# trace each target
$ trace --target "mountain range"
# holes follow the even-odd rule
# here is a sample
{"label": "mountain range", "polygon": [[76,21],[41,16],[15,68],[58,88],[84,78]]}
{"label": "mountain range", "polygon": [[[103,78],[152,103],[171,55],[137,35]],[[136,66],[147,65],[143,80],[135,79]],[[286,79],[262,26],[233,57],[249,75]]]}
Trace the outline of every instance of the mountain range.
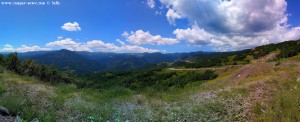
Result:
{"label": "mountain range", "polygon": [[[37,63],[49,65],[54,64],[58,68],[62,70],[74,70],[79,74],[95,72],[116,71],[120,72],[125,71],[130,71],[152,65],[158,64],[164,62],[172,62],[180,60],[183,60],[191,58],[197,58],[198,60],[215,57],[219,57],[223,55],[230,54],[232,53],[210,52],[201,52],[179,53],[165,53],[167,54],[161,53],[116,53],[94,52],[72,51],[61,49],[63,50],[49,51],[40,51],[30,52],[18,53],[18,56],[23,60],[26,58],[34,59]],[[3,53],[4,55],[9,53]]]}

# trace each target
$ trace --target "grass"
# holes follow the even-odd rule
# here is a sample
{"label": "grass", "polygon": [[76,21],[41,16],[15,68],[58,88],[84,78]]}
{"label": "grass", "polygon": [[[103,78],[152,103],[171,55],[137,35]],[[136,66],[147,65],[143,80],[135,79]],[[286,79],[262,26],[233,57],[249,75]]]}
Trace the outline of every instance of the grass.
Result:
{"label": "grass", "polygon": [[21,101],[23,100],[22,97],[23,96],[19,96],[14,94],[14,95],[5,96],[1,96],[0,101],[0,105],[3,106],[4,106],[9,109],[10,113],[10,114],[14,115],[18,115],[18,114],[20,111],[20,109],[22,106],[23,105]]}
{"label": "grass", "polygon": [[283,64],[292,62],[293,61],[299,62],[300,60],[300,55],[286,59],[282,59],[280,65],[276,66],[276,72],[272,74],[275,76],[273,82],[268,82],[269,86],[270,84],[274,90],[273,96],[267,106],[263,106],[259,104],[254,107],[253,110],[255,115],[256,121],[285,121],[296,122],[300,121],[300,82],[296,80],[300,77],[299,74],[299,70],[295,64],[285,65]]}
{"label": "grass", "polygon": [[279,60],[281,61],[294,61],[299,62],[300,60],[300,54],[299,55],[292,57]]}
{"label": "grass", "polygon": [[[13,115],[17,115],[24,120],[30,121],[36,118],[40,121],[83,121],[87,122],[110,121],[245,121],[244,108],[244,102],[255,86],[245,84],[260,80],[267,84],[270,88],[275,89],[267,105],[257,104],[253,105],[250,112],[254,114],[254,121],[300,121],[300,82],[295,81],[299,77],[299,72],[294,65],[286,66],[284,64],[290,61],[298,61],[299,56],[288,59],[281,60],[279,65],[275,66],[275,72],[265,72],[257,73],[253,76],[241,80],[237,83],[230,81],[230,77],[238,72],[240,68],[235,66],[222,68],[218,71],[219,77],[213,80],[187,83],[184,88],[171,87],[167,90],[159,90],[149,87],[139,91],[134,91],[130,89],[122,87],[114,87],[110,89],[98,89],[90,88],[78,89],[75,85],[69,84],[62,84],[52,85],[39,81],[34,78],[26,76],[20,76],[10,72],[4,72],[0,73],[0,106],[4,106],[8,108]],[[34,92],[36,89],[32,89],[34,85],[43,90]],[[179,75],[188,71],[176,71]],[[175,71],[164,70],[162,73],[167,73]],[[231,88],[225,91],[219,90],[230,87]],[[221,81],[228,80],[224,82]]]}
{"label": "grass", "polygon": [[[54,95],[46,97],[53,104],[47,108],[47,114],[36,110],[46,108],[39,103],[39,99],[33,100],[27,100],[23,102],[17,102],[21,99],[28,99],[27,95],[20,93],[15,89],[11,89],[7,91],[5,85],[0,86],[0,91],[7,92],[15,92],[14,96],[6,97],[1,100],[0,105],[7,106],[11,111],[25,120],[30,120],[37,118],[41,121],[56,121],[56,117],[60,118],[64,121],[104,121],[108,120],[113,121],[124,121],[128,120],[135,121],[206,121],[235,120],[234,116],[238,116],[238,110],[231,111],[237,101],[231,98],[234,97],[227,98],[222,96],[219,98],[211,98],[201,102],[191,100],[190,96],[196,93],[200,93],[212,90],[212,88],[206,86],[201,82],[193,82],[188,84],[183,88],[179,88],[173,87],[169,90],[160,92],[154,89],[149,88],[146,90],[137,93],[131,90],[124,88],[119,88],[119,87],[106,90],[100,90],[85,88],[87,89],[77,89],[74,85],[60,84],[54,86],[50,86],[46,83],[42,83],[33,78],[24,76],[19,76],[12,73],[9,73],[0,75],[0,76],[10,80],[5,83],[12,87],[15,85],[19,88],[21,84],[39,84],[48,87],[54,87]],[[138,93],[142,97],[136,98]],[[46,94],[40,93],[40,95],[48,96]],[[235,92],[243,91],[245,90],[238,90]],[[18,108],[22,108],[22,110],[16,109]]]}
{"label": "grass", "polygon": [[[254,110],[258,121],[293,121],[295,122],[300,121],[300,88],[300,83],[295,81],[283,81],[282,83],[281,81],[277,87],[278,90],[277,90],[273,99],[267,108],[263,108],[260,106],[256,106]],[[264,110],[264,112],[258,111],[260,110]]]}
{"label": "grass", "polygon": [[[188,84],[184,89],[177,88],[173,88],[167,92],[157,93],[153,96],[145,94],[151,94],[151,90],[141,94],[142,98],[138,98],[135,102],[131,100],[135,98],[135,92],[125,88],[115,88],[107,90],[83,89],[78,89],[73,85],[60,84],[54,87],[54,95],[49,97],[49,101],[51,101],[52,105],[45,109],[48,111],[45,113],[38,111],[46,107],[39,104],[39,98],[34,98],[37,100],[30,100],[26,94],[18,93],[17,89],[11,89],[7,91],[3,88],[3,92],[12,92],[16,93],[12,96],[1,98],[0,105],[5,106],[16,115],[19,115],[22,119],[30,121],[35,118],[41,121],[56,121],[56,117],[61,118],[62,121],[104,121],[108,120],[113,121],[124,121],[128,120],[137,121],[185,121],[195,121],[199,120],[199,116],[205,120],[222,120],[227,118],[224,116],[230,112],[225,109],[225,103],[221,103],[218,101],[211,102],[209,100],[199,105],[197,101],[191,101],[188,94],[205,91],[208,89],[203,87],[201,83],[193,82],[195,83]],[[11,79],[6,82],[12,88],[15,84],[18,88],[22,84],[27,83],[28,85],[32,84],[36,84],[35,80],[27,77],[22,77],[9,73],[3,75],[7,79]],[[39,84],[49,87],[48,84],[40,83]],[[210,118],[213,113],[216,113],[213,118]],[[48,95],[41,92],[40,95]],[[21,99],[26,101],[21,102]]]}
{"label": "grass", "polygon": [[[4,92],[5,94],[7,90],[6,86],[3,86],[5,85],[1,83],[0,86],[0,95],[1,97]],[[0,77],[0,79],[1,79],[1,78]]]}

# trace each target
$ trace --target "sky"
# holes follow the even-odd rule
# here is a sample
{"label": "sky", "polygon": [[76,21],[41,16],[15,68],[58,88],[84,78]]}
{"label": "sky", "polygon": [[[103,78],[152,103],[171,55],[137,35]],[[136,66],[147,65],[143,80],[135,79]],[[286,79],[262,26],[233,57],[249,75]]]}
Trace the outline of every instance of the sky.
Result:
{"label": "sky", "polygon": [[66,49],[74,51],[106,52],[125,53],[163,52],[161,53],[192,52],[198,51],[215,52],[234,51],[252,48],[260,45],[300,39],[300,25],[299,0],[51,0],[0,0],[0,52],[22,52]]}

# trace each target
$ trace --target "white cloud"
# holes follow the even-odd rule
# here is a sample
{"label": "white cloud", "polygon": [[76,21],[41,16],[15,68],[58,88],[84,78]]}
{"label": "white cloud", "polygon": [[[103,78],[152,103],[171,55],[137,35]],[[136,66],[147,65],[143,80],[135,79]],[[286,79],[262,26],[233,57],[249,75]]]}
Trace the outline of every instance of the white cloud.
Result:
{"label": "white cloud", "polygon": [[22,52],[41,51],[46,51],[58,49],[67,49],[73,51],[80,51],[99,52],[105,52],[124,53],[144,53],[165,52],[161,50],[151,49],[135,45],[128,45],[119,39],[115,40],[121,45],[119,46],[118,46],[112,43],[106,43],[102,41],[98,40],[94,40],[83,43],[72,41],[74,40],[70,38],[66,38],[61,40],[50,42],[45,45],[48,48],[42,48],[38,46],[32,46],[22,45],[21,47],[17,48],[13,48],[13,46],[8,44],[4,45],[2,49],[0,49],[0,52]]}
{"label": "white cloud", "polygon": [[169,9],[166,15],[166,16],[168,20],[171,25],[176,25],[176,24],[175,20],[178,19],[183,18],[181,16],[172,9]]}
{"label": "white cloud", "polygon": [[71,39],[72,38],[67,38],[67,39],[55,41],[53,42],[47,43],[46,46],[71,46],[76,45],[78,44]]}
{"label": "white cloud", "polygon": [[164,52],[164,51],[153,49],[146,48],[134,45],[124,45],[120,47],[118,51],[117,49],[116,52],[120,52],[135,53],[151,53],[160,52]]}
{"label": "white cloud", "polygon": [[111,43],[104,43],[103,41],[97,40],[92,40],[94,41],[90,41],[86,43],[86,46],[89,48],[91,48],[97,51],[102,51],[100,52],[108,51],[112,51],[112,53],[114,49],[115,50],[119,47]]}
{"label": "white cloud", "polygon": [[70,23],[72,22],[67,22],[69,23],[65,23],[61,28],[64,30],[69,31],[81,31],[81,29],[78,23],[76,22]]}
{"label": "white cloud", "polygon": [[271,43],[278,43],[283,41],[294,40],[300,39],[300,27],[297,27],[289,29],[285,26],[278,26],[274,29],[269,31],[259,33],[249,36],[229,35],[217,33],[213,34],[208,32],[203,29],[201,29],[197,26],[193,26],[193,28],[181,29],[175,29],[174,33],[178,39],[182,40],[186,40],[189,43],[196,45],[196,46],[201,45],[208,45],[213,46],[216,50],[221,51],[227,51],[240,50],[248,48],[251,48],[259,45],[263,45]]}
{"label": "white cloud", "polygon": [[21,47],[16,49],[18,53],[19,52],[25,52],[40,51],[47,51],[51,49],[47,48],[42,48],[38,46],[32,46],[22,45]]}
{"label": "white cloud", "polygon": [[145,32],[142,30],[138,30],[135,32],[131,32],[130,34],[127,32],[125,32],[121,35],[126,38],[126,40],[132,44],[139,45],[147,44],[158,45],[170,45],[175,44],[180,42],[176,39],[170,38],[164,38],[159,35],[154,36],[149,33],[151,32]]}
{"label": "white cloud", "polygon": [[160,50],[150,49],[138,46],[132,45],[126,45],[123,41],[123,44],[121,40],[116,40],[119,41],[120,41],[121,46],[118,46],[112,43],[106,43],[102,41],[98,40],[89,41],[85,43],[79,43],[74,41],[70,38],[67,38],[67,39],[51,42],[45,45],[49,47],[50,47],[67,49],[73,51],[82,51],[101,52],[106,52],[125,53],[142,53],[147,52],[151,53],[156,52],[161,52]]}
{"label": "white cloud", "polygon": [[121,45],[125,45],[125,42],[124,42],[119,39],[115,40]]}
{"label": "white cloud", "polygon": [[176,29],[173,33],[176,35],[177,39],[181,40],[185,40],[189,42],[190,43],[198,45],[210,44],[211,42],[210,43],[211,39],[215,36],[207,32],[203,29],[201,29],[197,26],[199,25],[194,25],[193,28],[189,28],[184,30],[185,29]]}
{"label": "white cloud", "polygon": [[8,44],[7,44],[3,46],[5,48],[1,49],[1,52],[25,52],[40,51],[47,51],[51,49],[48,48],[42,48],[38,46],[32,46],[22,45],[21,47],[17,48],[13,48],[13,46]]}
{"label": "white cloud", "polygon": [[153,0],[147,0],[147,3],[148,7],[153,8],[155,7],[155,1]]}
{"label": "white cloud", "polygon": [[101,52],[116,52],[121,53],[119,52],[124,53],[143,53],[147,52],[149,53],[158,52],[162,52],[159,50],[150,49],[134,45],[133,46],[131,45],[127,45],[117,46],[111,43],[105,43],[99,40],[94,40],[92,41],[87,42],[86,46],[93,49],[94,51]]}
{"label": "white cloud", "polygon": [[288,23],[288,14],[286,13],[287,3],[285,0],[159,0],[168,10],[166,16],[171,25],[175,25],[177,19],[187,19],[193,27],[185,29],[177,29],[173,32],[179,40],[185,40],[189,43],[193,44],[197,46],[202,45],[211,45],[217,50],[240,50],[270,43],[276,43],[289,40],[295,40],[300,38],[300,27],[290,27]]}
{"label": "white cloud", "polygon": [[83,44],[82,43],[78,43],[74,41],[70,38],[66,38],[66,39],[56,41],[47,43],[46,46],[49,47],[57,47],[67,49],[73,51],[92,51]]}
{"label": "white cloud", "polygon": [[12,45],[7,44],[2,46],[5,47],[1,49],[1,52],[14,52],[15,50]]}
{"label": "white cloud", "polygon": [[169,7],[169,10],[167,14],[168,20],[172,21],[176,19],[186,18],[192,23],[197,23],[206,30],[220,32],[232,32],[236,33],[243,32],[259,32],[274,29],[278,23],[285,23],[287,19],[286,9],[287,3],[283,0],[160,0],[163,4]]}

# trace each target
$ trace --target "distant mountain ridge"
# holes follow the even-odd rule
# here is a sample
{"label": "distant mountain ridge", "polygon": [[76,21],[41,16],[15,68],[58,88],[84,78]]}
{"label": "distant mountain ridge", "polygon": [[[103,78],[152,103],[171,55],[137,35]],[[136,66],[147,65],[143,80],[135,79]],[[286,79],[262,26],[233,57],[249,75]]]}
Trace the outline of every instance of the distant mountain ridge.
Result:
{"label": "distant mountain ridge", "polygon": [[99,67],[101,67],[99,63],[95,61],[88,59],[80,55],[79,55],[75,52],[63,49],[64,50],[55,51],[51,51],[43,54],[35,55],[31,55],[28,57],[25,58],[31,58],[35,60],[37,62],[43,64],[51,65],[52,64],[56,65],[59,69],[64,70],[74,70],[79,73],[88,72],[92,72],[98,70]]}
{"label": "distant mountain ridge", "polygon": [[175,62],[175,61],[188,59],[197,56],[197,60],[213,57],[218,57],[224,53],[213,52],[215,53],[207,52],[201,52],[179,53],[171,53],[167,54],[159,53],[116,53],[94,52],[72,51],[61,49],[63,50],[51,51],[45,51],[27,52],[18,54],[21,59],[30,58],[34,59],[37,63],[50,65],[52,64],[56,65],[59,69],[64,70],[74,70],[78,73],[102,72],[107,71],[129,71],[145,67],[151,65],[157,64],[165,62]]}

